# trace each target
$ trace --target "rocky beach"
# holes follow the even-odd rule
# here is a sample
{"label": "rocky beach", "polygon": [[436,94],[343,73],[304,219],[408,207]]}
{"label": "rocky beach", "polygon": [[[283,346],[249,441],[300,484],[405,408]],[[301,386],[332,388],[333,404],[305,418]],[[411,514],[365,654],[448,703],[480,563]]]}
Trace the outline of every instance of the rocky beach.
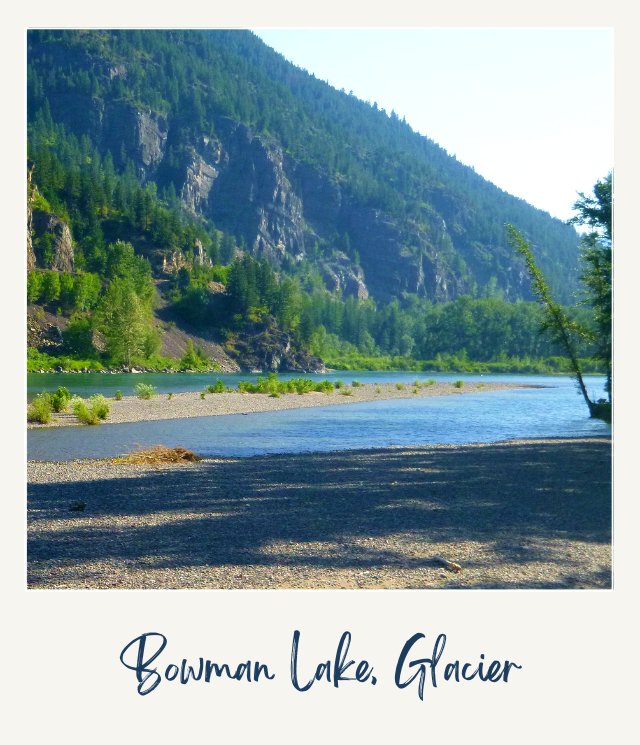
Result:
{"label": "rocky beach", "polygon": [[28,464],[28,587],[33,588],[120,589],[278,589],[611,588],[611,439],[593,438],[523,440],[479,445],[406,447],[342,452],[211,459],[175,465],[132,465],[106,460],[83,460],[64,463],[32,462]]}

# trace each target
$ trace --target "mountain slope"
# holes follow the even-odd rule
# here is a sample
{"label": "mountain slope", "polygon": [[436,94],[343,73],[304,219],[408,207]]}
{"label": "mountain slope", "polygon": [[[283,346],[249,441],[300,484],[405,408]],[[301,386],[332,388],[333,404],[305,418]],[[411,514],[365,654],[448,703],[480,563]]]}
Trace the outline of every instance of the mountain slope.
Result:
{"label": "mountain slope", "polygon": [[[561,300],[569,301],[576,283],[577,237],[574,229],[493,186],[399,119],[333,88],[289,63],[247,31],[29,31],[28,36],[28,115],[32,142],[38,146],[34,179],[38,185],[47,147],[61,159],[76,146],[89,158],[92,147],[107,159],[116,176],[155,186],[161,203],[184,208],[182,234],[157,231],[151,238],[145,231],[133,245],[151,258],[156,273],[179,253],[196,249],[196,239],[206,245],[214,227],[234,239],[234,243],[288,273],[311,271],[331,290],[384,302],[413,294],[441,302],[466,294],[482,296],[498,293],[511,300],[530,297],[529,284],[521,262],[506,243],[504,224],[510,221],[526,232],[535,246],[539,263]],[[106,237],[130,239],[113,220],[101,226]],[[87,225],[77,229],[72,222],[88,256],[92,251]],[[64,125],[64,136],[51,137],[52,125]],[[75,146],[66,145],[70,132],[78,138]]]}

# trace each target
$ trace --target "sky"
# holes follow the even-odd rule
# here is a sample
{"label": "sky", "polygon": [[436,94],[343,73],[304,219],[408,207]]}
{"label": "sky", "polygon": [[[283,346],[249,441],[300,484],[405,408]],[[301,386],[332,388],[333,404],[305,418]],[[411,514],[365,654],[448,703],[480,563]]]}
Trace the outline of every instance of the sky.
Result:
{"label": "sky", "polygon": [[569,218],[578,192],[592,193],[593,185],[613,168],[613,32],[609,29],[459,29],[251,29],[266,43],[295,64],[334,86],[405,118],[412,128],[433,140],[452,155],[501,188],[564,220]]}

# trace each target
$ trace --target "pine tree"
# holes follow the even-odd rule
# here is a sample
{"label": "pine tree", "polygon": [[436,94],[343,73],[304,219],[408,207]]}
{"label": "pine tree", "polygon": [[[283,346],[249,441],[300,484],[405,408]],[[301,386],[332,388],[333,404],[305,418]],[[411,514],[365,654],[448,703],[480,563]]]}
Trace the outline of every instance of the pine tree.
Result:
{"label": "pine tree", "polygon": [[110,283],[96,311],[96,326],[104,335],[108,354],[114,363],[122,363],[130,367],[134,357],[143,355],[149,327],[151,323],[150,313],[136,293],[134,284],[129,278],[115,278]]}

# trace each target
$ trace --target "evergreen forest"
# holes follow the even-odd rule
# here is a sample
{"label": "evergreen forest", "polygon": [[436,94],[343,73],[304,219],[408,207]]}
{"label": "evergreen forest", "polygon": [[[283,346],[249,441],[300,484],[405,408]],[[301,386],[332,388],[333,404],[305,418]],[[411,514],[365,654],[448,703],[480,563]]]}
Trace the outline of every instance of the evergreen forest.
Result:
{"label": "evergreen forest", "polygon": [[[591,310],[580,303],[580,239],[575,229],[491,184],[407,124],[401,117],[332,87],[291,64],[248,31],[34,30],[28,32],[27,106],[29,370],[121,368],[321,370],[324,365],[336,368],[535,371],[568,371],[561,344],[540,332],[545,316],[528,280],[525,260],[511,247],[505,225],[514,224],[530,243],[536,261],[568,318],[585,329],[593,325]],[[604,370],[596,332],[582,334],[577,352],[586,370]]]}

